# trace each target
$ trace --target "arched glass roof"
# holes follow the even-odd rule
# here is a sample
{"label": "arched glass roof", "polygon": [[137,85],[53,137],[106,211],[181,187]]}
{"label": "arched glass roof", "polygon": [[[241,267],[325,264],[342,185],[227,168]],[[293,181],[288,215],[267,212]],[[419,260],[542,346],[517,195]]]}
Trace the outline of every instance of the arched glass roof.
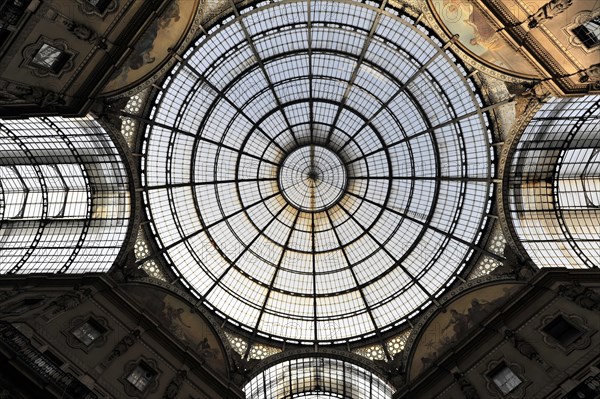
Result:
{"label": "arched glass roof", "polygon": [[600,96],[589,95],[576,98],[554,98],[543,105],[518,137],[510,164],[510,168],[505,172],[507,192],[506,200],[507,218],[518,239],[518,245],[522,246],[538,267],[560,267],[575,268],[600,267],[600,134]]}
{"label": "arched glass roof", "polygon": [[122,158],[107,131],[91,116],[80,118],[62,118],[58,117],[0,120],[0,274],[107,272],[112,267],[121,250],[129,229],[130,208],[129,179]]}
{"label": "arched glass roof", "polygon": [[475,250],[490,207],[493,166],[487,120],[473,82],[451,52],[423,26],[382,3],[326,0],[265,2],[237,11],[200,37],[173,69],[156,99],[145,136],[143,181],[149,221],[162,255],[183,284],[223,318],[251,333],[300,343],[341,342],[371,336],[405,322],[443,293],[461,271]]}
{"label": "arched glass roof", "polygon": [[243,388],[247,399],[293,399],[297,398],[310,399],[325,399],[329,398],[350,399],[391,399],[393,392],[392,387],[376,375],[363,368],[341,360],[328,358],[309,357],[289,360],[279,363],[265,370],[250,380]]}

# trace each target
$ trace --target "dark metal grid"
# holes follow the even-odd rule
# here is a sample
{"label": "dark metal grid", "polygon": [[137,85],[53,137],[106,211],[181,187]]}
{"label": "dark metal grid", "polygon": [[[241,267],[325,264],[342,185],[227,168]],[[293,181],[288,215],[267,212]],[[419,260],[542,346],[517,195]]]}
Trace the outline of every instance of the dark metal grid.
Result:
{"label": "dark metal grid", "polygon": [[265,370],[256,376],[243,387],[247,399],[262,399],[267,398],[280,399],[303,398],[332,398],[355,399],[391,399],[394,390],[380,378],[363,368],[341,360],[329,358],[301,358],[284,361]]}
{"label": "dark metal grid", "polygon": [[[390,324],[398,323],[436,298],[460,271],[472,250],[482,251],[475,243],[489,208],[489,189],[493,169],[482,105],[464,71],[435,38],[427,39],[385,11],[351,2],[313,2],[314,10],[331,3],[331,9],[367,8],[381,20],[380,28],[342,25],[349,15],[327,14],[333,22],[326,25],[318,18],[275,26],[282,16],[278,3],[267,4],[252,12],[242,12],[244,28],[235,27],[236,17],[209,31],[183,59],[159,96],[148,128],[146,172],[143,176],[153,229],[164,253],[185,286],[230,322],[247,326],[254,334],[279,336],[294,341],[324,341],[369,335]],[[323,216],[296,214],[279,192],[276,167],[298,144],[328,145],[349,165],[347,194]],[[328,98],[314,97],[318,81],[345,87]],[[383,60],[388,53],[403,61],[384,68],[366,58]],[[287,43],[292,31],[307,41],[306,48]],[[168,147],[166,169],[154,160]],[[286,3],[286,9],[295,5],[308,14],[308,3]],[[357,41],[347,35],[368,35],[368,43]],[[284,35],[287,44],[282,48],[272,39]],[[407,311],[397,313],[399,303],[408,304]],[[255,63],[240,60],[252,53]],[[454,264],[456,269],[438,267],[443,264]],[[398,237],[410,237],[408,242],[399,242]]]}
{"label": "dark metal grid", "polygon": [[508,176],[509,195],[508,200],[509,218],[521,243],[533,261],[540,267],[558,267],[579,268],[600,266],[600,210],[598,202],[600,195],[600,160],[598,156],[600,145],[600,101],[596,95],[572,99],[555,99],[543,105],[523,132],[512,160]]}
{"label": "dark metal grid", "polygon": [[115,148],[105,131],[92,119],[31,118],[24,120],[0,121],[0,176],[2,216],[0,220],[0,255],[2,259],[0,271],[6,273],[64,272],[78,273],[108,271],[121,248],[127,230],[129,209],[129,193],[126,172]]}

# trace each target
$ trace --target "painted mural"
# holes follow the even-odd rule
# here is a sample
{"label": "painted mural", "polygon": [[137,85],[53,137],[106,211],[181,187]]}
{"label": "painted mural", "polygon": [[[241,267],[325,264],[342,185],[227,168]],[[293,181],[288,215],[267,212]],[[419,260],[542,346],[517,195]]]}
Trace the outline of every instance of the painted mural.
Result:
{"label": "painted mural", "polygon": [[448,304],[445,311],[438,313],[427,325],[415,346],[409,372],[409,378],[412,379],[419,375],[423,370],[433,363],[458,340],[462,339],[474,326],[490,315],[504,303],[508,297],[522,286],[517,283],[503,283],[496,285],[485,287],[469,292],[459,297]]}
{"label": "painted mural", "polygon": [[172,2],[165,12],[150,25],[134,46],[132,53],[121,67],[112,75],[111,80],[104,89],[103,93],[108,93],[122,89],[138,83],[154,73],[162,64],[169,54],[169,48],[177,48],[177,43],[184,37],[197,11],[198,1],[182,0],[177,0]]}
{"label": "painted mural", "polygon": [[189,304],[157,288],[138,285],[127,286],[127,293],[133,297],[136,301],[143,305],[147,312],[153,316],[162,326],[205,360],[207,365],[214,370],[227,376],[227,369],[225,356],[221,349],[218,338],[206,321],[197,313],[192,313]]}
{"label": "painted mural", "polygon": [[512,45],[507,41],[503,35],[497,32],[497,28],[492,24],[472,0],[432,0],[433,10],[449,31],[453,34],[458,34],[460,43],[475,56],[486,62],[519,74],[533,77],[538,75],[532,75],[535,71],[533,65]]}

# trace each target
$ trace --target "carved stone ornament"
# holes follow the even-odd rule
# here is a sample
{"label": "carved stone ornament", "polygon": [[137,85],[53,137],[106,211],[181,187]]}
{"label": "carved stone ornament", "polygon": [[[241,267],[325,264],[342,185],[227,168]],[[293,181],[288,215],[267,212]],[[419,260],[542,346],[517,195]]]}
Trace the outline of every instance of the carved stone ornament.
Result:
{"label": "carved stone ornament", "polygon": [[1,303],[13,298],[23,292],[25,291],[21,288],[17,288],[13,290],[0,291],[0,303]]}
{"label": "carved stone ornament", "polygon": [[44,108],[53,109],[57,106],[66,104],[63,96],[51,91],[37,87],[24,85],[1,80],[0,81],[0,105],[5,104],[9,105],[24,104],[34,104],[39,105]]}
{"label": "carved stone ornament", "polygon": [[551,19],[557,15],[563,12],[573,4],[573,0],[552,0],[540,7],[534,14],[529,17],[528,28],[533,29],[543,24],[546,20]]}
{"label": "carved stone ornament", "polygon": [[107,46],[104,42],[103,38],[98,35],[94,30],[85,25],[69,19],[63,19],[62,22],[65,27],[70,32],[77,38],[81,40],[97,46],[106,50]]}
{"label": "carved stone ornament", "polygon": [[129,350],[135,343],[141,334],[140,330],[136,329],[131,331],[118,342],[115,346],[109,355],[107,359],[107,363],[108,363],[119,357]]}
{"label": "carved stone ornament", "polygon": [[181,388],[181,387],[186,379],[187,375],[187,371],[183,370],[179,370],[175,376],[168,385],[163,396],[163,399],[175,399]]}
{"label": "carved stone ornament", "polygon": [[600,311],[600,293],[599,293],[592,289],[581,285],[579,282],[576,281],[569,284],[563,284],[558,287],[558,295],[569,299],[584,309]]}
{"label": "carved stone ornament", "polygon": [[[68,47],[68,45],[66,41],[58,39],[54,40],[41,35],[36,42],[26,46],[23,50],[23,61],[20,66],[24,68],[30,69],[32,74],[36,77],[54,77],[59,78],[65,73],[72,70],[74,67],[74,58],[78,53]],[[60,68],[55,71],[50,68],[46,68],[34,62],[34,58],[44,45],[49,46],[61,52],[64,59]]]}
{"label": "carved stone ornament", "polygon": [[600,82],[600,63],[591,66],[584,71],[584,76],[583,76],[579,79],[580,83],[589,83]]}
{"label": "carved stone ornament", "polygon": [[[78,4],[80,11],[85,14],[90,15],[95,15],[99,17],[104,18],[108,14],[116,10],[118,6],[118,0],[100,0],[96,1],[86,0],[76,0]],[[101,9],[93,3],[100,4],[105,4]]]}
{"label": "carved stone ornament", "polygon": [[463,394],[465,399],[481,399],[477,391],[465,377],[463,373],[454,373],[454,378],[456,382]]}
{"label": "carved stone ornament", "polygon": [[49,317],[50,318],[59,314],[65,311],[70,310],[75,308],[92,296],[92,290],[89,288],[80,288],[76,285],[73,290],[59,296],[50,302],[43,310],[48,313]]}
{"label": "carved stone ornament", "polygon": [[510,342],[515,349],[522,355],[529,359],[537,362],[546,367],[548,367],[546,363],[534,347],[526,340],[513,331],[508,329],[504,330],[505,339]]}

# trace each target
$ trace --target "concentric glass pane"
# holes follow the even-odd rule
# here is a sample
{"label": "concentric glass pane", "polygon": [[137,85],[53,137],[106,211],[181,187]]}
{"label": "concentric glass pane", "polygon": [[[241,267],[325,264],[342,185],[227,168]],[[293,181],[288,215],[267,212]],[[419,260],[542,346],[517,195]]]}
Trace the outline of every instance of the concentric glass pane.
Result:
{"label": "concentric glass pane", "polygon": [[481,101],[465,71],[437,38],[428,36],[427,30],[393,9],[349,1],[320,1],[308,2],[266,2],[228,18],[199,39],[172,72],[157,98],[146,130],[143,180],[148,214],[156,239],[173,271],[194,294],[230,322],[262,335],[303,343],[348,341],[403,322],[440,296],[462,270],[476,246],[490,205],[492,165],[486,116],[480,108]]}

